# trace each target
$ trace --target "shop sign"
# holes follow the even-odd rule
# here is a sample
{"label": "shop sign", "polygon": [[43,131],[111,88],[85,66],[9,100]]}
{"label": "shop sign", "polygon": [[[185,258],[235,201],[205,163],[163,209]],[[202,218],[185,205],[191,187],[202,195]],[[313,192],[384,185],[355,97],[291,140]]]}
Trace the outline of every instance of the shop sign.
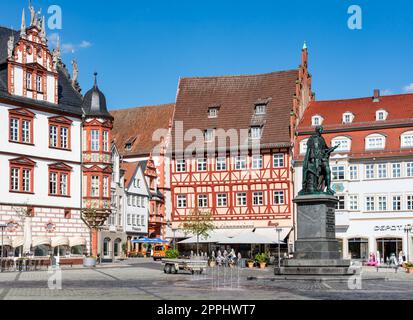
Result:
{"label": "shop sign", "polygon": [[382,225],[380,226],[375,226],[374,231],[377,232],[390,232],[388,231],[397,232],[403,232],[404,228],[404,226],[402,225]]}

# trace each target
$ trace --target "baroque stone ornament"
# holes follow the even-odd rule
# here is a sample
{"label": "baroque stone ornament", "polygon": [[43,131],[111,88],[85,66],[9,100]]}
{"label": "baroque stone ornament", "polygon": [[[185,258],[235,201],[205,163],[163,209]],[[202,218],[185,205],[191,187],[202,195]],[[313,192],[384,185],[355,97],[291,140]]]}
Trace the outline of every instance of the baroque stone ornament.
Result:
{"label": "baroque stone ornament", "polygon": [[329,162],[331,153],[335,151],[340,146],[328,147],[326,142],[322,135],[323,131],[323,126],[317,126],[315,130],[315,134],[309,138],[307,145],[307,150],[303,165],[303,190],[299,193],[300,195],[323,194],[334,195],[335,193],[331,186],[331,172]]}

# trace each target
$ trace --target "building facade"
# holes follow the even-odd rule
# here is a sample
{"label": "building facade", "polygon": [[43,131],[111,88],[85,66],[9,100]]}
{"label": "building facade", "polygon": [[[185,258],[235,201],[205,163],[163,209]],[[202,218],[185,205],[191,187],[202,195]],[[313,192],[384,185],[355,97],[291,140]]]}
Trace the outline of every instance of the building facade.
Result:
{"label": "building facade", "polygon": [[339,199],[336,215],[337,233],[344,257],[366,261],[373,255],[385,262],[394,254],[397,258],[402,251],[405,257],[412,257],[412,242],[411,233],[408,239],[404,230],[405,226],[413,223],[413,94],[381,96],[377,89],[372,97],[355,99],[311,102],[297,131],[295,167],[295,180],[298,188],[302,183],[302,163],[306,150],[306,143],[316,126],[323,125],[327,144],[340,146],[331,157],[332,183]]}
{"label": "building facade", "polygon": [[33,254],[37,256],[47,256],[52,253],[63,255],[81,255],[89,251],[89,230],[81,218],[82,196],[80,186],[82,178],[81,156],[82,116],[82,97],[76,86],[76,81],[71,79],[60,57],[59,44],[52,53],[47,43],[44,19],[31,15],[30,24],[26,26],[24,11],[23,12],[20,32],[0,27],[0,124],[7,132],[0,137],[0,165],[2,169],[2,180],[0,184],[0,224],[7,224],[5,243],[9,255]]}
{"label": "building facade", "polygon": [[294,137],[293,132],[308,103],[312,99],[311,86],[311,78],[307,69],[308,52],[306,46],[302,49],[302,62],[299,69],[258,75],[193,78],[182,78],[179,83],[171,142],[171,183],[172,217],[174,229],[178,229],[193,210],[211,211],[215,227],[223,233],[232,233],[246,229],[254,229],[276,240],[277,234],[274,228],[279,227],[283,229],[281,241],[288,237],[289,244],[293,243],[294,211],[293,202],[294,189],[291,162],[293,154],[292,146]]}

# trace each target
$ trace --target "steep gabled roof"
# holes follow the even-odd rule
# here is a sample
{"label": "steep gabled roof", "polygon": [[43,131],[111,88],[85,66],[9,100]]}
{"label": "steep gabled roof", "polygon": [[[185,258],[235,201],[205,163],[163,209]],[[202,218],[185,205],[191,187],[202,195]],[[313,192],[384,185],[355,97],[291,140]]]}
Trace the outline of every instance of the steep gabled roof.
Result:
{"label": "steep gabled roof", "polygon": [[[114,118],[114,126],[112,132],[113,139],[119,151],[122,156],[131,156],[146,155],[150,154],[159,143],[159,141],[153,141],[153,133],[158,129],[163,129],[168,130],[170,123],[172,120],[175,104],[164,104],[166,105],[150,106],[118,110],[112,110],[111,113]],[[130,142],[132,146],[131,150],[126,150],[125,145]]]}
{"label": "steep gabled roof", "polygon": [[123,162],[122,164],[121,162],[120,168],[125,171],[124,175],[125,183],[125,187],[128,188],[131,182],[137,171],[139,166],[139,162]]}
{"label": "steep gabled roof", "polygon": [[[223,129],[227,131],[231,129],[239,130],[243,129],[247,130],[252,126],[259,125],[264,127],[261,145],[290,146],[290,114],[293,109],[293,101],[296,90],[296,82],[299,76],[299,70],[291,70],[255,75],[225,76],[185,78],[180,80],[175,110],[174,125],[179,121],[182,121],[184,133],[191,129],[198,129],[202,131],[209,129]],[[266,115],[257,117],[254,113],[256,104],[267,103],[267,110]],[[218,118],[208,119],[208,110],[212,107],[219,107]],[[184,148],[193,142],[184,141]],[[228,142],[227,147],[233,147]]]}

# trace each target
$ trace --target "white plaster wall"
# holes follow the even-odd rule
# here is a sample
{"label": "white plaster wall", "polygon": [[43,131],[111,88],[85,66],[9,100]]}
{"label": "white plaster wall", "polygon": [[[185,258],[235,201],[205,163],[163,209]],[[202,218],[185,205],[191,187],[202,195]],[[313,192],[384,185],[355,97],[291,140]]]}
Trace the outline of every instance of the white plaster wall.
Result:
{"label": "white plaster wall", "polygon": [[23,71],[21,67],[16,66],[15,68],[14,66],[14,81],[15,95],[23,96]]}
{"label": "white plaster wall", "polygon": [[51,103],[55,103],[55,80],[54,76],[50,75],[47,75],[47,96],[47,101]]}

